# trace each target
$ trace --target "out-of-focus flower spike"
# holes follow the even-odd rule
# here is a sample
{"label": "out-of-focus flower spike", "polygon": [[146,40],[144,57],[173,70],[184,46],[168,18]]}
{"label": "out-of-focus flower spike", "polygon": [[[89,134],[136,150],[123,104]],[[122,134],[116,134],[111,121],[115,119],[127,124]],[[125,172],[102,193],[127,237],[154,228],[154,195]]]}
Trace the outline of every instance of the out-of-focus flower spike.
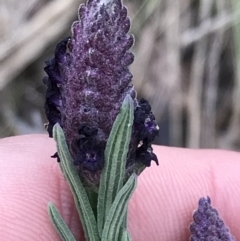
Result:
{"label": "out-of-focus flower spike", "polygon": [[200,199],[198,204],[199,204],[198,208],[193,214],[193,219],[194,221],[190,224],[190,228],[191,234],[190,241],[235,241],[235,239],[231,234],[229,230],[220,217],[216,209],[211,206],[211,201],[209,197],[205,198]]}

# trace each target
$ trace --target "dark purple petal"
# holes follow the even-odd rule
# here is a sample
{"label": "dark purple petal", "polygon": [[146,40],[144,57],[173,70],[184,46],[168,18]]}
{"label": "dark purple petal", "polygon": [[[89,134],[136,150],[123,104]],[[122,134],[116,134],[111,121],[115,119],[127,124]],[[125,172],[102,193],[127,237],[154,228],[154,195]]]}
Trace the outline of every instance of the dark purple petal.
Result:
{"label": "dark purple petal", "polygon": [[61,70],[60,65],[66,61],[66,54],[64,53],[66,50],[66,46],[68,42],[69,38],[66,38],[57,45],[55,52],[55,56],[53,59],[46,61],[46,66],[44,69],[48,75],[49,76],[44,78],[43,82],[47,85],[46,99],[45,106],[45,111],[47,118],[49,122],[47,128],[50,137],[52,137],[52,132],[53,126],[58,122],[61,126],[62,120],[61,112],[62,102],[62,98],[59,86],[63,81],[63,77],[61,73]]}

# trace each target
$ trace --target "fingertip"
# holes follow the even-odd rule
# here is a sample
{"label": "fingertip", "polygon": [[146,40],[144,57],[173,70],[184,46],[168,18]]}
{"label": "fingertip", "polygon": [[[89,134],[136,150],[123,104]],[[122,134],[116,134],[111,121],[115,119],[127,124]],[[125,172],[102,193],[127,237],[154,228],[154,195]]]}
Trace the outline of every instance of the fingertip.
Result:
{"label": "fingertip", "polygon": [[3,207],[1,214],[0,226],[4,229],[2,240],[17,240],[15,236],[18,233],[22,235],[20,240],[29,240],[29,236],[34,240],[60,240],[51,223],[47,211],[47,204],[51,201],[56,205],[64,219],[70,227],[74,234],[79,239],[82,235],[82,231],[71,193],[67,184],[61,172],[56,160],[50,157],[56,152],[55,142],[45,135],[29,135],[27,136],[20,136],[12,138],[6,138],[0,141],[0,170],[4,170],[1,176],[0,187],[1,192],[0,199],[0,203]]}
{"label": "fingertip", "polygon": [[[213,206],[216,207],[236,238],[240,236],[240,231],[238,227],[240,220],[239,212],[240,208],[239,204],[240,192],[239,188],[240,182],[239,172],[240,168],[240,154],[228,151],[206,150],[193,150],[177,148],[161,147],[154,146],[154,150],[159,159],[159,167],[153,163],[151,167],[146,169],[138,179],[138,187],[130,202],[129,211],[129,228],[134,240],[162,240],[166,241],[179,240],[187,240],[190,235],[188,227],[192,219],[192,211],[196,209],[199,198],[207,195],[211,197]],[[61,173],[56,161],[49,157],[56,152],[55,144],[53,140],[44,135],[32,135],[4,139],[0,141],[0,170],[5,170],[0,177],[0,203],[3,216],[1,222],[0,228],[4,229],[4,240],[15,240],[14,235],[24,229],[25,241],[30,237],[34,240],[58,240],[58,236],[50,224],[46,209],[48,201],[53,201],[77,237],[82,238],[82,232],[69,188]]]}

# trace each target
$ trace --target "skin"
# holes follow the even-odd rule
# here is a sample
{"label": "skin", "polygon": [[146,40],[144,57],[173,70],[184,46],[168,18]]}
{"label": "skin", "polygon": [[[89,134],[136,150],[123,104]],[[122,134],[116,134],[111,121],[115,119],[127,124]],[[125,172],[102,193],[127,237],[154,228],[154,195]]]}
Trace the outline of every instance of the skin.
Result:
{"label": "skin", "polygon": [[[237,240],[240,240],[240,203],[240,154],[235,152],[212,150],[193,150],[159,146],[155,146],[154,150],[160,160],[158,168],[153,162],[151,167],[145,170],[138,180],[138,186],[129,204],[129,230],[133,240],[144,241],[156,241],[160,240],[169,241],[187,241],[190,235],[188,228],[193,210],[196,209],[199,198],[207,195],[211,197],[212,205],[216,207]],[[47,202],[52,201],[56,206],[74,234],[77,240],[84,240],[82,230],[69,188],[61,173],[56,161],[50,157],[56,150],[54,141],[45,135],[30,135],[7,138],[0,140],[0,232],[1,241],[49,240],[54,241],[60,240],[49,220],[47,212]]]}

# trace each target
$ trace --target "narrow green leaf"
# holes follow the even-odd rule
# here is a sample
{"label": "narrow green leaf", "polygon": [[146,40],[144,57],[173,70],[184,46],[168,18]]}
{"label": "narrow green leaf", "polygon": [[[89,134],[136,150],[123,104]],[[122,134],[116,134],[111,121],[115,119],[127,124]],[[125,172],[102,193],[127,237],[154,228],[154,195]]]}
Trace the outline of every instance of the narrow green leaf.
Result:
{"label": "narrow green leaf", "polygon": [[127,95],[123,102],[120,112],[117,117],[113,125],[106,147],[105,151],[104,166],[101,176],[99,189],[98,200],[98,215],[97,219],[98,223],[98,229],[100,236],[101,236],[105,220],[108,214],[108,212],[117,194],[122,187],[124,178],[125,171],[126,161],[131,135],[133,120],[133,101],[129,94]]}
{"label": "narrow green leaf", "polygon": [[130,200],[131,196],[135,189],[137,184],[137,177],[134,173],[129,179],[127,182],[119,192],[116,197],[110,209],[107,217],[105,222],[101,241],[118,240],[122,235],[120,232],[125,215],[126,215],[128,202]]}
{"label": "narrow green leaf", "polygon": [[127,211],[124,216],[122,224],[122,228],[126,229],[127,227]]}
{"label": "narrow green leaf", "polygon": [[131,238],[127,230],[124,230],[120,241],[131,241]]}
{"label": "narrow green leaf", "polygon": [[50,202],[48,205],[48,210],[49,216],[56,230],[60,236],[63,241],[76,241],[73,235],[68,227],[62,218],[54,204]]}
{"label": "narrow green leaf", "polygon": [[96,220],[91,206],[86,192],[77,172],[75,168],[70,154],[68,148],[63,131],[58,123],[53,127],[53,135],[57,145],[58,154],[60,158],[60,164],[64,175],[67,180],[73,194],[76,206],[81,220],[85,235],[86,239],[90,241],[100,241],[98,233]]}
{"label": "narrow green leaf", "polygon": [[93,189],[87,188],[85,189],[88,196],[89,201],[93,211],[95,218],[96,220],[97,218],[97,205],[98,197],[98,193],[97,193],[93,191],[91,190]]}

